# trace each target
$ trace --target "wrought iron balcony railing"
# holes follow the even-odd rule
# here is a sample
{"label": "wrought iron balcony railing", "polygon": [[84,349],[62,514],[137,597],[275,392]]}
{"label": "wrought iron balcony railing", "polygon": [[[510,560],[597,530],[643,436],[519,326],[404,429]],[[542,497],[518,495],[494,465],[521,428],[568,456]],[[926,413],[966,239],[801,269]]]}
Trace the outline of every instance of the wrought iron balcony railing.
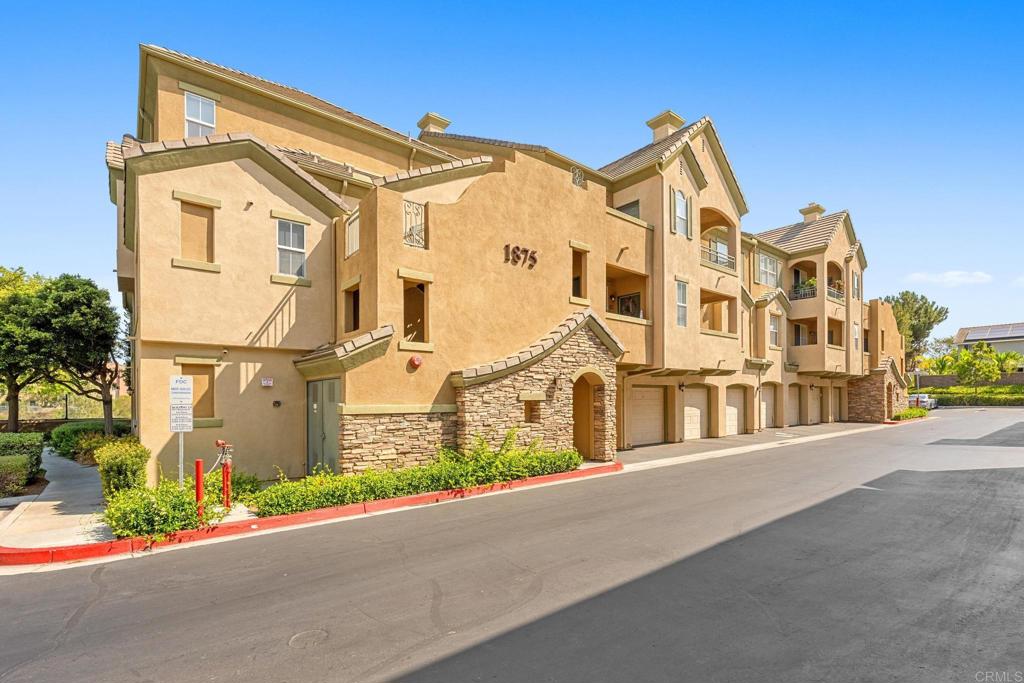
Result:
{"label": "wrought iron balcony railing", "polygon": [[790,300],[809,299],[817,296],[817,290],[816,286],[799,286],[793,288],[789,296]]}
{"label": "wrought iron balcony railing", "polygon": [[845,295],[843,290],[832,286],[827,286],[827,296],[830,298],[841,302],[845,300]]}
{"label": "wrought iron balcony railing", "polygon": [[701,246],[701,260],[705,262],[720,266],[732,270],[736,270],[736,261],[734,256],[728,254],[724,254],[704,246]]}

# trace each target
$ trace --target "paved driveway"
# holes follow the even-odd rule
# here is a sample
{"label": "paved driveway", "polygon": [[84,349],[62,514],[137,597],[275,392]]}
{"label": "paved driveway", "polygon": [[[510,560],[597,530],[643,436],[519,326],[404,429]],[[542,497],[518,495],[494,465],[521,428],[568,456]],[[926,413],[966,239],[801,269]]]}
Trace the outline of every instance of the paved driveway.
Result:
{"label": "paved driveway", "polygon": [[[66,571],[0,578],[0,681],[220,680],[229,681],[970,681],[1024,670],[1024,525],[1024,448],[986,437],[1024,422],[1024,411],[1001,409],[984,411],[946,410],[933,420],[835,439],[436,506]],[[973,442],[940,445],[946,439]]]}

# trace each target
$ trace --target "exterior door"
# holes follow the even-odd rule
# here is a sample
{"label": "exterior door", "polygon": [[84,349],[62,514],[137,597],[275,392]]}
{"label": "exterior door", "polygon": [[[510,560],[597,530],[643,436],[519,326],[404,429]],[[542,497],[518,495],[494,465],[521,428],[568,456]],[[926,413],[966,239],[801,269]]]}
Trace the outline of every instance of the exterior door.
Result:
{"label": "exterior door", "polygon": [[725,436],[737,435],[745,431],[745,393],[743,388],[739,387],[729,387],[726,391]]}
{"label": "exterior door", "polygon": [[785,406],[786,420],[788,426],[800,425],[800,390],[799,385],[792,385],[788,387],[787,401]]}
{"label": "exterior door", "polygon": [[339,421],[337,407],[340,397],[340,380],[335,379],[307,382],[307,472],[312,472],[316,469],[336,470],[338,459],[338,437]]}
{"label": "exterior door", "polygon": [[821,421],[821,387],[815,387],[808,390],[808,424],[819,424]]}
{"label": "exterior door", "polygon": [[761,419],[760,424],[762,429],[775,428],[775,395],[776,387],[773,385],[762,385],[761,390]]}
{"label": "exterior door", "polygon": [[683,420],[684,424],[683,435],[684,440],[691,440],[709,437],[709,422],[708,393],[707,389],[701,386],[690,385],[685,387],[683,392],[684,400],[684,411]]}
{"label": "exterior door", "polygon": [[665,431],[664,414],[665,410],[664,391],[663,387],[633,387],[631,391],[631,406],[632,411],[631,430],[631,442],[635,446],[659,443],[665,441]]}

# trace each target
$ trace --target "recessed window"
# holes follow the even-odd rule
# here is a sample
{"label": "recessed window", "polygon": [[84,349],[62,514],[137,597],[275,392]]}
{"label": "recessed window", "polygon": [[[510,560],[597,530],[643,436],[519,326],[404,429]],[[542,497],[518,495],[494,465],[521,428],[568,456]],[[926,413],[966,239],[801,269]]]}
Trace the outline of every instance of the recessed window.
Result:
{"label": "recessed window", "polygon": [[350,218],[346,224],[346,249],[345,254],[346,258],[357,252],[359,248],[359,214],[357,213]]}
{"label": "recessed window", "polygon": [[640,203],[638,199],[616,208],[618,211],[639,219],[640,217]]}
{"label": "recessed window", "polygon": [[534,400],[524,401],[524,412],[525,410],[524,421],[527,423],[535,424],[541,422],[540,411],[540,401]]}
{"label": "recessed window", "polygon": [[198,205],[182,201],[181,205],[180,226],[180,249],[182,258],[193,261],[210,263],[214,262],[213,246],[214,212],[212,207]]}
{"label": "recessed window", "polygon": [[306,277],[305,225],[290,220],[278,219],[278,273],[300,277]]}
{"label": "recessed window", "polygon": [[185,119],[186,137],[206,136],[214,134],[215,130],[216,104],[213,100],[186,91],[185,96]]}
{"label": "recessed window", "polygon": [[673,232],[690,236],[689,225],[688,203],[683,191],[675,190]]}
{"label": "recessed window", "polygon": [[765,254],[759,254],[759,281],[763,284],[772,287],[778,287],[780,267],[780,260]]}
{"label": "recessed window", "polygon": [[193,381],[193,418],[210,418],[215,417],[214,388],[215,366],[211,365],[181,365],[181,374],[191,376]]}
{"label": "recessed window", "polygon": [[686,282],[676,281],[676,289],[677,301],[676,305],[677,317],[677,326],[685,327],[687,324],[687,319],[688,311],[687,304],[688,286]]}
{"label": "recessed window", "polygon": [[428,333],[428,283],[407,280],[403,280],[404,287],[403,302],[403,337],[405,341],[426,343],[430,341]]}
{"label": "recessed window", "polygon": [[344,332],[352,332],[358,330],[360,326],[360,321],[359,317],[360,309],[360,293],[358,287],[354,287],[344,292]]}
{"label": "recessed window", "polygon": [[780,329],[780,316],[774,315],[769,315],[769,338],[771,346],[779,347],[780,345],[779,333]]}
{"label": "recessed window", "polygon": [[582,298],[587,298],[587,253],[582,250],[573,248],[572,251],[572,272],[571,291],[573,297]]}

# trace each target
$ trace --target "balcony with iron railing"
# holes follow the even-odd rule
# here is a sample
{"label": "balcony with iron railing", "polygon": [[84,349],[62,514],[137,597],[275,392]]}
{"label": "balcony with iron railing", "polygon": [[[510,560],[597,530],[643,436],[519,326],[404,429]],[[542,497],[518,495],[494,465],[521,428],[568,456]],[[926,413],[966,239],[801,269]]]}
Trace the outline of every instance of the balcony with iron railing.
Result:
{"label": "balcony with iron railing", "polygon": [[789,298],[793,301],[804,299],[811,299],[817,297],[817,289],[816,285],[797,285],[791,290]]}
{"label": "balcony with iron railing", "polygon": [[845,301],[845,295],[844,290],[833,285],[828,285],[826,293],[828,298],[832,299],[836,301],[841,302]]}
{"label": "balcony with iron railing", "polygon": [[734,256],[714,250],[706,246],[701,246],[701,261],[719,267],[734,271],[736,270],[736,260]]}

